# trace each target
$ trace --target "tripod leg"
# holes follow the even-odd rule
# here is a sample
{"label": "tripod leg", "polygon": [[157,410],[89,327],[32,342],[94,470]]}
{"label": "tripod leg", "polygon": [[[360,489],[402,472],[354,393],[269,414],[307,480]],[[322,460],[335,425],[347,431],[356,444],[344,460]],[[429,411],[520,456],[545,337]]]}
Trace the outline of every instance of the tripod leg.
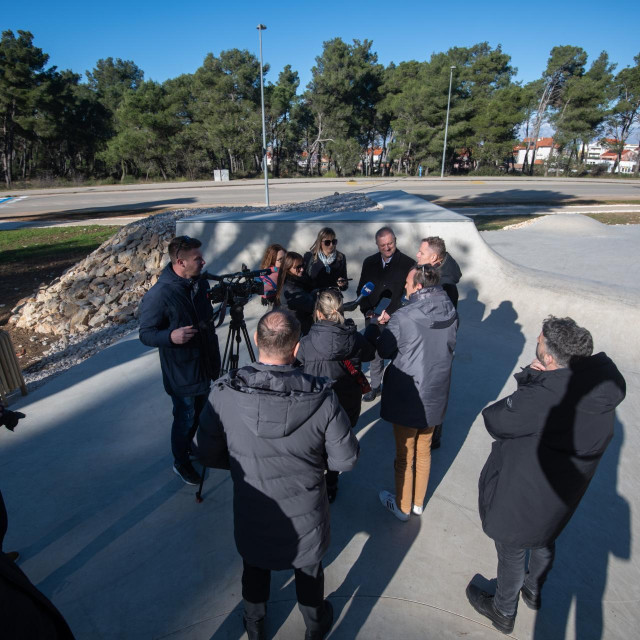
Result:
{"label": "tripod leg", "polygon": [[244,321],[241,326],[242,332],[251,362],[256,362],[256,359],[252,344],[250,340],[247,328]]}
{"label": "tripod leg", "polygon": [[202,472],[200,480],[200,482],[198,490],[195,495],[196,497],[196,502],[200,504],[203,500],[202,495],[203,485],[205,480],[206,470],[206,466],[203,465]]}
{"label": "tripod leg", "polygon": [[231,353],[233,350],[232,331],[230,328],[227,338],[225,346],[224,354],[221,365],[221,372],[222,374],[226,373],[229,369],[229,364],[230,346],[231,344]]}

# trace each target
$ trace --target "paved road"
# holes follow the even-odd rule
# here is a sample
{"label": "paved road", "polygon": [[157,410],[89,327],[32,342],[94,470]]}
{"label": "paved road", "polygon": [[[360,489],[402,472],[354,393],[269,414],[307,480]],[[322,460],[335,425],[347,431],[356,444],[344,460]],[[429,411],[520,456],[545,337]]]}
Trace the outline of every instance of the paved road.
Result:
{"label": "paved road", "polygon": [[[354,180],[340,179],[314,179],[272,180],[270,184],[270,204],[300,202],[331,195],[337,191],[341,193],[400,189],[452,208],[463,206],[486,207],[518,204],[542,206],[622,200],[640,202],[640,181],[601,180],[525,179],[486,178],[473,180],[466,178],[448,178],[444,180],[432,178],[359,179]],[[49,217],[76,216],[100,212],[101,216],[120,215],[124,212],[150,211],[168,208],[180,208],[231,205],[262,205],[264,201],[264,186],[261,180],[242,180],[229,183],[197,182],[125,186],[115,185],[111,186],[0,192],[0,220],[12,220],[34,216],[45,220]]]}

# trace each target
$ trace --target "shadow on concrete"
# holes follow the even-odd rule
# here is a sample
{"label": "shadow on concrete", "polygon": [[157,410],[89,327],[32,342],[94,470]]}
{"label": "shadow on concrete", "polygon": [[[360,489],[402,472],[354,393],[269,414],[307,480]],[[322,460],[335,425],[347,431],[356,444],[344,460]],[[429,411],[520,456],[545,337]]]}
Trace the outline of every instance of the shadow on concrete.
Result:
{"label": "shadow on concrete", "polygon": [[487,405],[498,398],[520,358],[525,342],[525,338],[517,321],[517,314],[510,301],[504,301],[484,318],[486,307],[478,298],[478,290],[472,287],[460,301],[458,308],[460,323],[453,366],[450,398],[442,433],[441,448],[433,452],[430,480],[427,495],[427,502],[441,483],[458,454],[476,418]]}
{"label": "shadow on concrete", "polygon": [[586,200],[554,190],[529,188],[531,189],[510,189],[498,190],[467,196],[460,196],[453,198],[444,198],[435,194],[414,194],[426,200],[451,209],[457,206],[463,208],[467,206],[496,206],[496,213],[502,208],[508,209],[511,205],[540,205],[565,204],[578,201],[582,204],[597,204],[602,203],[595,200]]}
{"label": "shadow on concrete", "polygon": [[[143,345],[137,338],[138,331],[136,326],[129,339],[123,339],[125,332],[114,337],[118,342],[109,346],[105,354],[108,359],[108,364],[103,371],[107,370],[112,366],[119,366],[140,357],[154,349]],[[99,340],[108,338],[112,333],[113,329],[108,327],[91,334],[87,334],[85,338],[77,343],[70,345],[64,349],[48,356],[43,360],[38,361],[29,367],[28,372],[36,372],[46,365],[59,363],[67,358],[72,359],[77,350],[83,349],[86,345]],[[45,388],[38,392],[39,399],[43,399],[61,390],[57,385],[47,384],[64,372],[52,371],[38,381],[38,387],[46,384]],[[93,364],[85,361],[75,365],[74,374],[81,379],[88,373],[93,371]],[[101,351],[104,347],[96,347],[87,357]]]}
{"label": "shadow on concrete", "polygon": [[[611,556],[626,560],[631,559],[631,513],[629,503],[618,491],[617,479],[621,450],[624,440],[624,425],[616,418],[614,436],[599,464],[594,477],[583,499],[570,522],[557,540],[555,563],[542,593],[543,605],[536,618],[534,640],[565,637],[572,605],[575,600],[575,640],[599,640],[604,637],[603,599],[609,572],[609,561]],[[633,620],[637,613],[636,603],[629,601],[629,621]],[[632,637],[638,631],[629,623],[628,637]]]}
{"label": "shadow on concrete", "polygon": [[129,212],[152,212],[158,209],[194,204],[198,201],[194,198],[175,198],[173,199],[152,200],[143,202],[99,207],[88,207],[72,209],[65,209],[49,213],[37,213],[31,214],[19,213],[12,215],[1,215],[0,220],[4,222],[11,221],[50,222],[54,223],[67,220],[72,216],[73,220],[86,220],[98,217],[102,218],[117,217]]}

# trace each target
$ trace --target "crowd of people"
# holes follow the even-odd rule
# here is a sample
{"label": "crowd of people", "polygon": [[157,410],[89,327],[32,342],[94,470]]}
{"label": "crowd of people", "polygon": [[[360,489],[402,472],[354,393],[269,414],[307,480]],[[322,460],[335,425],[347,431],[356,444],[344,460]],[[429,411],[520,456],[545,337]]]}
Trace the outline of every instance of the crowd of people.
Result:
{"label": "crowd of people", "polygon": [[[346,255],[337,250],[338,236],[329,226],[321,229],[312,247],[304,255],[274,243],[266,250],[260,267],[272,272],[261,276],[266,313],[260,318],[254,338],[258,351],[258,361],[223,373],[207,279],[201,276],[205,264],[199,239],[176,236],[168,246],[170,262],[141,303],[139,338],[144,344],[158,348],[164,387],[173,404],[171,443],[175,472],[186,484],[199,485],[201,477],[192,464],[231,470],[235,542],[243,561],[242,590],[245,629],[250,640],[264,640],[271,571],[294,570],[297,600],[306,626],[305,640],[322,640],[333,626],[333,608],[324,595],[323,559],[330,542],[329,505],[337,499],[340,474],[354,469],[361,449],[354,432],[363,404],[381,396],[380,416],[392,425],[395,444],[394,491],[379,491],[381,505],[401,523],[424,513],[433,450],[439,446],[447,408],[458,326],[458,289],[462,271],[440,237],[420,238],[415,260],[398,249],[392,228],[384,225],[374,236],[377,251],[363,261],[356,291],[373,290],[359,302],[365,326],[362,332],[345,315],[343,293],[349,286]],[[625,397],[625,380],[605,353],[594,354],[591,333],[570,318],[548,317],[542,324],[534,360],[516,374],[517,390],[482,411],[485,425],[494,442],[479,481],[479,513],[485,533],[495,541],[498,563],[495,595],[470,582],[465,593],[471,605],[504,634],[513,631],[520,594],[527,607],[540,609],[542,588],[554,560],[556,540],[576,510],[613,435],[615,409]],[[7,559],[0,574],[0,587],[13,580],[12,595],[24,593],[41,608],[51,605],[29,589]],[[7,524],[0,496],[0,541]],[[369,362],[369,381],[361,366]],[[49,608],[54,624],[63,624]],[[63,625],[59,638],[70,632]]]}
{"label": "crowd of people", "polygon": [[[177,287],[172,274],[162,277],[142,302],[140,336],[144,343],[160,347],[165,387],[174,401],[174,431],[197,438],[188,451],[205,466],[230,470],[234,485],[234,523],[237,548],[243,560],[244,625],[250,640],[264,639],[271,570],[294,569],[298,603],[306,625],[306,639],[321,639],[332,629],[332,604],[325,599],[322,560],[329,542],[329,505],[337,498],[339,474],[355,467],[360,448],[353,432],[363,404],[381,396],[380,417],[392,424],[395,442],[395,491],[381,490],[378,496],[384,508],[403,523],[424,513],[433,450],[439,446],[448,400],[458,325],[458,288],[462,273],[441,237],[422,238],[414,260],[398,249],[392,228],[384,225],[374,236],[377,251],[363,261],[356,292],[372,291],[359,302],[366,329],[360,333],[353,321],[345,318],[343,293],[349,286],[346,255],[337,250],[339,239],[331,227],[321,229],[313,245],[303,255],[276,243],[267,248],[261,266],[273,271],[264,277],[263,303],[270,308],[259,321],[255,337],[259,361],[206,380],[214,386],[201,397],[199,382],[220,364],[208,350],[215,340],[207,331],[194,331],[207,318],[198,312],[197,295],[208,286],[197,277],[204,264],[198,240],[180,237],[170,244],[171,269],[187,282]],[[517,374],[518,390],[483,411],[486,428],[495,441],[479,482],[479,511],[485,532],[495,541],[498,558],[496,593],[490,595],[471,582],[465,591],[470,604],[505,634],[513,630],[519,596],[533,610],[541,607],[541,590],[553,562],[555,540],[574,513],[613,434],[615,409],[625,396],[625,382],[612,361],[603,353],[593,355],[592,335],[569,318],[548,317],[543,324],[534,361]],[[187,402],[175,399],[174,377],[187,378],[196,371],[195,396]],[[175,469],[185,482],[197,483],[197,473],[192,478],[174,449]],[[196,366],[186,345],[190,342],[210,364]],[[179,299],[188,317],[167,309]],[[166,367],[182,367],[180,375],[164,373]],[[179,409],[183,404],[194,408],[188,415]],[[369,381],[361,369],[369,361]],[[159,315],[159,300],[165,300],[163,316]]]}

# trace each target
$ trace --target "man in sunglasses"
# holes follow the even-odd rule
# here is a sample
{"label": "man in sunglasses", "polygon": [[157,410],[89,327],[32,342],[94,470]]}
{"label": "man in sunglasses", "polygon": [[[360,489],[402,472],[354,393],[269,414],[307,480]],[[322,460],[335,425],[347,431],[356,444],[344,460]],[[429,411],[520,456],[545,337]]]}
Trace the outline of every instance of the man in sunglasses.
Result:
{"label": "man in sunglasses", "polygon": [[172,240],[168,248],[170,262],[162,272],[157,282],[145,295],[141,303],[139,336],[144,345],[158,347],[164,386],[173,403],[173,421],[171,435],[171,445],[174,458],[174,471],[186,484],[197,485],[200,479],[190,460],[189,454],[190,444],[196,431],[200,414],[206,402],[211,382],[220,375],[220,356],[217,336],[214,329],[212,308],[208,298],[209,285],[207,280],[199,278],[205,263],[202,256],[200,240],[180,235]]}
{"label": "man in sunglasses", "polygon": [[[365,283],[370,282],[374,284],[373,294],[362,299],[360,308],[365,317],[367,326],[371,321],[375,309],[382,297],[387,297],[392,300],[377,320],[381,324],[386,324],[394,312],[401,307],[406,278],[414,265],[414,260],[397,249],[395,235],[390,226],[384,226],[376,232],[375,237],[378,252],[368,257],[364,260],[357,290],[358,294]],[[370,379],[371,391],[362,396],[364,401],[371,402],[380,394],[382,376],[384,369],[384,360],[377,355],[375,359],[370,363]]]}

